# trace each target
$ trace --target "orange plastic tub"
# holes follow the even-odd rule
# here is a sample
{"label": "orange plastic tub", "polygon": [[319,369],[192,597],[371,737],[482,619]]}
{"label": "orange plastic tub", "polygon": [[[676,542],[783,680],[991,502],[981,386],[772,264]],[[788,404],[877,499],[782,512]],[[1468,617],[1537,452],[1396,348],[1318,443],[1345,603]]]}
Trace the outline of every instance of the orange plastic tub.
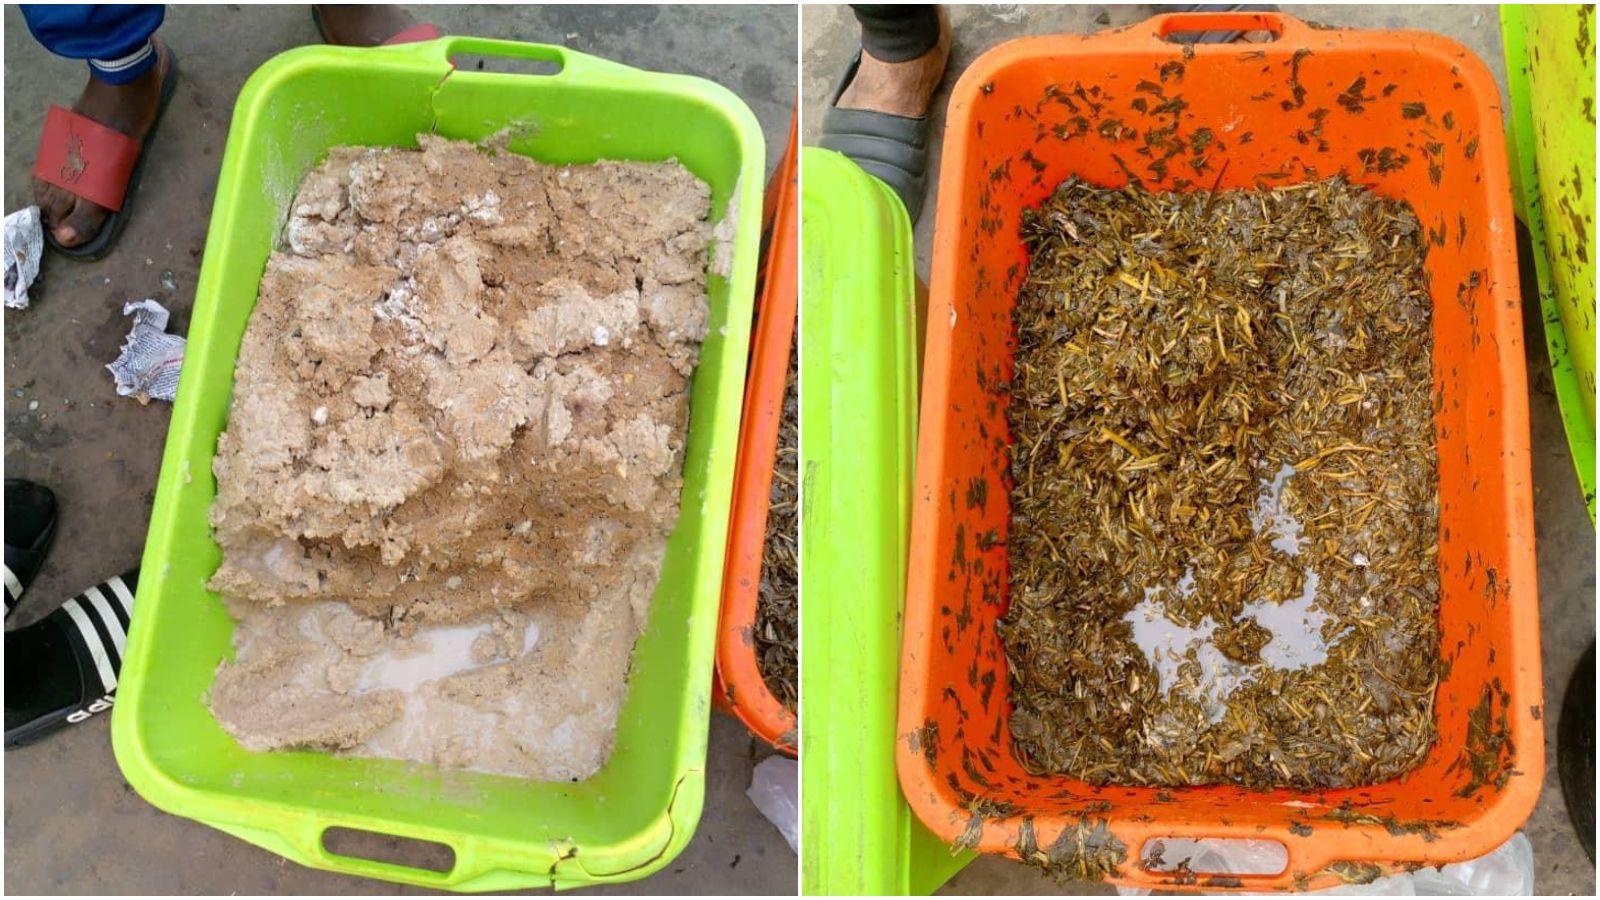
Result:
{"label": "orange plastic tub", "polygon": [[[1539,641],[1524,360],[1510,190],[1498,90],[1481,62],[1455,43],[1431,34],[1324,30],[1275,14],[1164,16],[1113,32],[1018,39],[986,53],[964,73],[951,98],[938,198],[901,681],[898,770],[909,803],[944,840],[1126,885],[1157,888],[1178,884],[1251,890],[1313,888],[1482,855],[1509,837],[1534,807],[1543,774]],[[1413,206],[1430,242],[1426,263],[1434,301],[1434,375],[1440,500],[1441,650],[1449,671],[1437,689],[1438,741],[1419,769],[1392,783],[1315,793],[1228,788],[1096,788],[1073,778],[1030,776],[1014,758],[1008,728],[1008,673],[996,625],[1008,602],[1007,382],[1012,373],[1012,306],[1028,266],[1018,218],[1071,174],[1106,187],[1138,179],[1153,189],[1201,190],[1304,182],[1340,174]],[[1271,839],[1288,851],[1283,871],[1239,878],[1154,870],[1140,865],[1146,842],[1164,838]],[[1208,29],[1271,30],[1271,43],[1185,46],[1167,40],[1172,32]],[[1183,148],[1163,171],[1148,148],[1151,130],[1174,125]]]}
{"label": "orange plastic tub", "polygon": [[726,560],[716,662],[719,701],[757,735],[790,756],[797,753],[797,716],[772,694],[761,675],[753,640],[768,512],[789,361],[796,328],[798,285],[798,182],[796,125],[792,122],[789,143],[765,193],[772,223],[765,259],[735,473],[732,519]]}

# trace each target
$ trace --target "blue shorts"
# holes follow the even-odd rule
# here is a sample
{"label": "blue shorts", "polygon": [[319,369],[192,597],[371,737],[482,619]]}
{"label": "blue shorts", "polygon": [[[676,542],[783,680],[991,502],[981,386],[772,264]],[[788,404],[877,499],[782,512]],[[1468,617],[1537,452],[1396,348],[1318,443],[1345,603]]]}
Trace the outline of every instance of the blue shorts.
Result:
{"label": "blue shorts", "polygon": [[32,34],[48,51],[59,56],[87,61],[93,76],[109,84],[126,84],[136,79],[156,64],[156,54],[150,39],[164,19],[165,6],[161,5],[21,5],[21,11]]}

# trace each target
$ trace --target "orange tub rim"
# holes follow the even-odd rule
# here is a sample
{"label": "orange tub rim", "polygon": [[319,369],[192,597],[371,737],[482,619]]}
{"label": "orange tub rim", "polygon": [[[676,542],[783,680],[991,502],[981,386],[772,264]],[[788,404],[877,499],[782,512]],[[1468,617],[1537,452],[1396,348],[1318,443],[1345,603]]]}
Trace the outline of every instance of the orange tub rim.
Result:
{"label": "orange tub rim", "polygon": [[796,331],[798,302],[798,210],[797,123],[792,122],[788,145],[769,187],[773,222],[752,347],[752,356],[740,430],[739,457],[735,467],[733,507],[717,642],[716,677],[721,702],[754,734],[788,756],[798,754],[798,719],[795,710],[785,707],[766,685],[755,653],[753,633],[759,605],[759,585],[764,553],[767,517],[790,357]]}

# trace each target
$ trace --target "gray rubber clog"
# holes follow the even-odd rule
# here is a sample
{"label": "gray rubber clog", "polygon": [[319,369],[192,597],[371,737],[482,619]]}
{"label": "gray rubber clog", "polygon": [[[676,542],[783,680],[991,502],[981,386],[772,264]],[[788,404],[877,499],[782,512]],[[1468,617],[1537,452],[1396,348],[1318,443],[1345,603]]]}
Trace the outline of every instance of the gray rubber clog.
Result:
{"label": "gray rubber clog", "polygon": [[916,221],[921,211],[926,193],[930,120],[928,115],[913,118],[888,113],[837,107],[838,101],[855,76],[861,62],[860,50],[836,85],[823,118],[821,147],[843,154],[889,186],[903,202],[912,221]]}

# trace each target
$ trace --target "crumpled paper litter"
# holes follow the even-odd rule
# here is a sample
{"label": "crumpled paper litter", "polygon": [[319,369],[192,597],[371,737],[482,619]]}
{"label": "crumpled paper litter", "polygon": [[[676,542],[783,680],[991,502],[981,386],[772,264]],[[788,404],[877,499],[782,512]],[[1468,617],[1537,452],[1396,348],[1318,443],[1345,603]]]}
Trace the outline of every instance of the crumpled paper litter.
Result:
{"label": "crumpled paper litter", "polygon": [[143,404],[155,399],[174,401],[186,344],[185,337],[166,333],[165,329],[170,315],[166,308],[154,300],[146,299],[124,304],[124,316],[133,315],[133,324],[118,358],[106,367],[114,376],[117,393],[122,396],[133,396]]}
{"label": "crumpled paper litter", "polygon": [[40,213],[38,206],[30,206],[7,215],[4,219],[4,242],[5,260],[4,283],[4,302],[6,307],[14,309],[26,309],[30,303],[28,291],[39,275],[43,240]]}

